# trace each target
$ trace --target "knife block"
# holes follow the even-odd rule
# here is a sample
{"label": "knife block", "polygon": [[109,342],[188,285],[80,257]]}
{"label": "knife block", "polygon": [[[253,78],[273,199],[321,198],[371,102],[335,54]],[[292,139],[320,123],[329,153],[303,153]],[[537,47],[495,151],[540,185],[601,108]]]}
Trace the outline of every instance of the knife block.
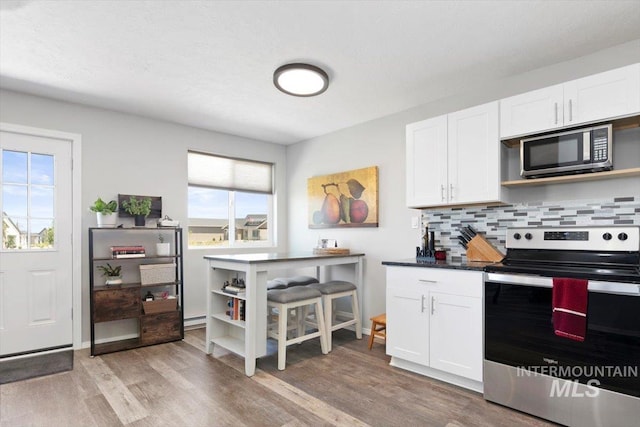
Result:
{"label": "knife block", "polygon": [[467,245],[466,257],[470,261],[500,262],[505,256],[482,236],[478,234],[471,239]]}

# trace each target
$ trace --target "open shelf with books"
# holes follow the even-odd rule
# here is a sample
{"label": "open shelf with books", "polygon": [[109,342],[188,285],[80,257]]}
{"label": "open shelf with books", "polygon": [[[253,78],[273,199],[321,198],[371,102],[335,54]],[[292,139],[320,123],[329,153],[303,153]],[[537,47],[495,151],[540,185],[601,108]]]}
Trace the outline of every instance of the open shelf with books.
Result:
{"label": "open shelf with books", "polygon": [[[91,356],[165,342],[180,340],[184,337],[182,228],[89,228],[89,263]],[[106,284],[105,278],[99,275],[107,263],[122,272],[119,284]],[[169,242],[172,249],[168,255],[156,253],[155,244],[159,237]]]}
{"label": "open shelf with books", "polygon": [[224,270],[213,270],[211,273],[212,279],[209,284],[208,313],[210,313],[208,321],[212,333],[210,339],[212,343],[222,346],[236,353],[245,356],[245,333],[246,323],[245,318],[247,299],[244,286],[244,278],[241,273],[232,272]]}

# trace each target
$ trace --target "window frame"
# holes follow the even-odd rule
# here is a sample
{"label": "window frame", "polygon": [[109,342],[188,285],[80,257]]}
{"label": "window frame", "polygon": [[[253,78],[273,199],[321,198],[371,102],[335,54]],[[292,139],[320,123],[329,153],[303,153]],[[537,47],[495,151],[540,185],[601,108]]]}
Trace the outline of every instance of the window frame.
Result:
{"label": "window frame", "polygon": [[[207,219],[205,218],[192,218],[189,213],[190,204],[187,200],[187,250],[205,249],[209,251],[227,251],[241,249],[247,249],[268,248],[275,247],[275,205],[274,201],[275,195],[275,163],[242,158],[232,157],[194,150],[188,150],[188,154],[192,153],[202,155],[215,157],[243,162],[250,162],[260,164],[269,165],[271,169],[271,193],[256,191],[223,188],[225,187],[194,184],[189,183],[189,172],[187,163],[187,192],[191,187],[198,188],[206,188],[214,190],[222,190],[228,192],[228,197],[227,216],[229,228],[228,233],[227,245],[222,246],[212,245],[190,245],[191,219]],[[266,214],[267,228],[267,240],[236,240],[236,193],[248,193],[265,194],[267,201],[267,210]]]}

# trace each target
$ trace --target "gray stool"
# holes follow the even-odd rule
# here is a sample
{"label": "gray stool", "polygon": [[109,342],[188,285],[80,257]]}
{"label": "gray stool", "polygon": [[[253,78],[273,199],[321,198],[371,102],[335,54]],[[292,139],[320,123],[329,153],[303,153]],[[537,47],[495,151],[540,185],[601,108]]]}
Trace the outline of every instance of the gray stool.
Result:
{"label": "gray stool", "polygon": [[267,281],[267,290],[276,289],[285,289],[290,287],[299,286],[304,286],[315,283],[320,283],[315,277],[299,275],[300,276],[286,277],[281,277],[272,279]]}
{"label": "gray stool", "polygon": [[[292,288],[282,289],[276,289],[267,291],[267,303],[269,308],[274,308],[278,310],[277,332],[272,327],[268,327],[267,335],[272,338],[276,339],[278,343],[278,370],[284,370],[286,365],[286,347],[290,345],[302,342],[313,338],[320,337],[321,349],[323,354],[328,354],[327,336],[323,313],[321,306],[322,300],[322,294],[318,290],[303,286],[297,286]],[[299,308],[299,312],[297,324],[297,337],[290,339],[287,338],[288,326],[288,315],[289,309]],[[317,324],[317,332],[306,333],[306,307],[314,304],[315,315]]]}
{"label": "gray stool", "polygon": [[[332,331],[346,327],[351,325],[355,325],[356,335],[356,339],[362,339],[362,326],[358,303],[357,292],[357,288],[353,283],[345,281],[331,281],[327,282],[308,285],[307,288],[316,289],[321,292],[324,309],[324,316],[327,332],[327,337],[328,351],[332,350]],[[333,301],[339,298],[346,297],[351,296],[352,318],[338,323],[333,306]]]}

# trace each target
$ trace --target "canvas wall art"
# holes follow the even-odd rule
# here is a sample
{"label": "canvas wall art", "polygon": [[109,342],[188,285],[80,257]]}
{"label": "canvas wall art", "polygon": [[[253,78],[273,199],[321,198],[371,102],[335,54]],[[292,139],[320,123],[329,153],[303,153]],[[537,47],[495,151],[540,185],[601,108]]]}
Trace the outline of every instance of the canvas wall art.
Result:
{"label": "canvas wall art", "polygon": [[362,227],[378,227],[378,169],[377,166],[308,178],[308,220],[309,228],[339,228]]}

